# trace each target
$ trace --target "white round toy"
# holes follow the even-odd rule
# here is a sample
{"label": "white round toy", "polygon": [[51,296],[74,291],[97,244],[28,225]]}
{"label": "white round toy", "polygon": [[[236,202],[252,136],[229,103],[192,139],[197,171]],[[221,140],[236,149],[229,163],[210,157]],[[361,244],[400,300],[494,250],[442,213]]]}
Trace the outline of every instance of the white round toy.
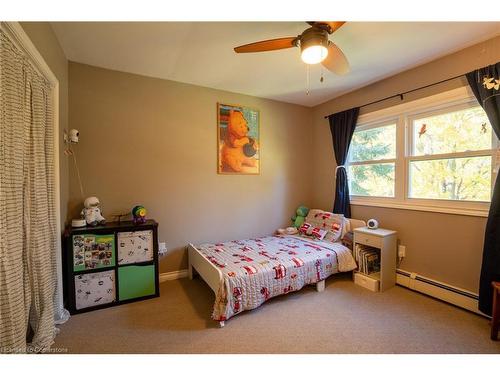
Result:
{"label": "white round toy", "polygon": [[102,216],[100,208],[100,203],[97,197],[88,197],[84,202],[84,208],[81,213],[82,217],[84,217],[87,224],[91,226],[104,225],[107,220]]}

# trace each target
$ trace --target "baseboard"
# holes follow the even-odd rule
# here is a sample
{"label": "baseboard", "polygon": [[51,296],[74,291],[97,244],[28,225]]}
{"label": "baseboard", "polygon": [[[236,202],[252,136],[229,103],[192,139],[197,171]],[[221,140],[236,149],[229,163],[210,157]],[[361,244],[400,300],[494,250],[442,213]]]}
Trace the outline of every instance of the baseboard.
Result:
{"label": "baseboard", "polygon": [[486,316],[478,310],[478,295],[470,291],[463,289],[438,281],[404,270],[398,269],[396,283],[402,286],[444,301],[462,308],[484,316]]}
{"label": "baseboard", "polygon": [[161,283],[167,281],[183,278],[188,277],[188,272],[187,268],[182,270],[169,272],[159,274],[159,282]]}

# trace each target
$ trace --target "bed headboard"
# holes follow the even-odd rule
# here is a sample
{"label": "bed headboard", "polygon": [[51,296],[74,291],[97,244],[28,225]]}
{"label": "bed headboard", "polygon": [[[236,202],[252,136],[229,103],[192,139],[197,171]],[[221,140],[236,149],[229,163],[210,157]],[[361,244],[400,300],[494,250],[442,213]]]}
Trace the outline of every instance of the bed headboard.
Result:
{"label": "bed headboard", "polygon": [[356,228],[361,227],[365,227],[366,225],[366,223],[362,220],[348,218],[347,220],[349,224],[348,223],[348,227],[346,231],[352,231]]}

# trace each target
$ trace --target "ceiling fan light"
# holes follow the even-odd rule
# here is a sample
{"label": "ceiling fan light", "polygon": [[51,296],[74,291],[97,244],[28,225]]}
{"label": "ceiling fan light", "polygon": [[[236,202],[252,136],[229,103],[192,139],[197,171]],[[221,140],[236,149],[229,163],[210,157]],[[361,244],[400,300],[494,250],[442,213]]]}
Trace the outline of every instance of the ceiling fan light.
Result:
{"label": "ceiling fan light", "polygon": [[325,46],[321,45],[311,45],[303,48],[301,54],[301,58],[305,64],[317,64],[321,62],[326,58],[328,54],[328,50]]}

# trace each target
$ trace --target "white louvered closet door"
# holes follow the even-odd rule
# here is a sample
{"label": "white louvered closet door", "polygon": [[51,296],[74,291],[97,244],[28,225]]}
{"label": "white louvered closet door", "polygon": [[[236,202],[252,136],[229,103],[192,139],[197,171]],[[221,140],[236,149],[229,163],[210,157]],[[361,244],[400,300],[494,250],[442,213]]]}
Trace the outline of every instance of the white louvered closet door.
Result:
{"label": "white louvered closet door", "polygon": [[[55,336],[54,313],[54,298],[56,291],[56,243],[57,237],[55,210],[55,171],[53,107],[50,83],[30,64],[28,59],[12,42],[4,32],[0,30],[0,304],[0,352],[21,352],[30,346],[37,351],[50,347]],[[30,330],[31,341],[27,344],[27,334]]]}

